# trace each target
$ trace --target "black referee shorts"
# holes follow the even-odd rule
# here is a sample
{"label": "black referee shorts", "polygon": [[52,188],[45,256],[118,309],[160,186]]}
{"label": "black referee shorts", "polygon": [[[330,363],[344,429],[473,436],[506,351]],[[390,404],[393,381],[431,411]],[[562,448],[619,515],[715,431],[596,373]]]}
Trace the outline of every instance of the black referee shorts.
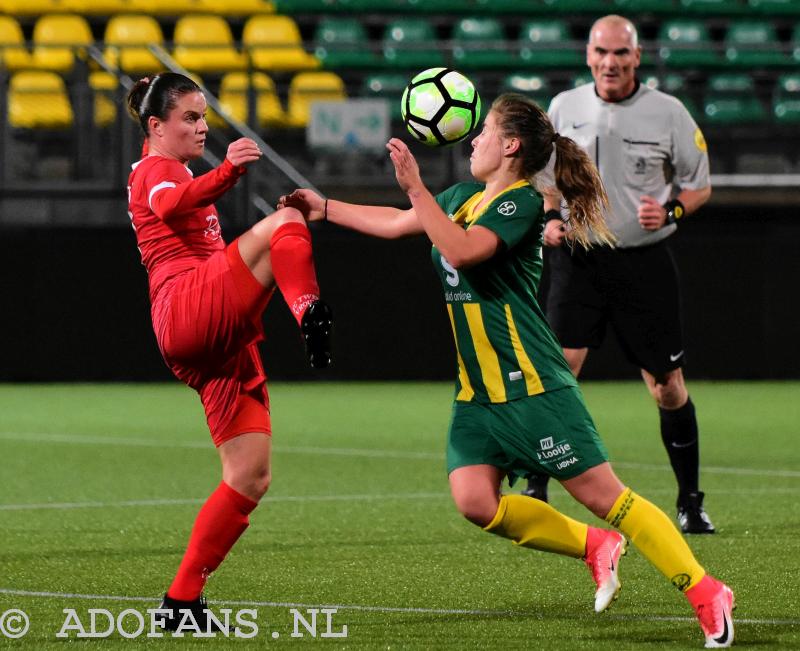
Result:
{"label": "black referee shorts", "polygon": [[571,251],[566,245],[550,250],[549,258],[551,279],[547,304],[547,317],[563,348],[598,348],[605,337],[607,324],[611,325],[627,357],[632,363],[656,376],[682,366],[684,361],[678,279],[676,266],[667,244],[663,241],[650,246],[624,249],[598,247],[587,251],[578,245]]}

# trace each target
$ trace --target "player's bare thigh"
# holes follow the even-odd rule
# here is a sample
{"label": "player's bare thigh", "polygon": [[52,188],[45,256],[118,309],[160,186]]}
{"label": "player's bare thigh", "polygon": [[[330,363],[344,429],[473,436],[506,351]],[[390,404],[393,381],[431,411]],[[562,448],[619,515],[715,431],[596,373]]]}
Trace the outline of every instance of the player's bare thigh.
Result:
{"label": "player's bare thigh", "polygon": [[258,282],[268,289],[274,285],[274,279],[269,251],[272,235],[281,225],[292,222],[305,224],[302,214],[296,209],[287,207],[281,209],[262,219],[249,230],[240,236],[238,240],[239,252],[244,262]]}
{"label": "player's bare thigh", "polygon": [[222,465],[223,479],[231,488],[255,501],[259,501],[268,489],[271,479],[271,435],[259,432],[241,434],[223,443],[218,449]]}

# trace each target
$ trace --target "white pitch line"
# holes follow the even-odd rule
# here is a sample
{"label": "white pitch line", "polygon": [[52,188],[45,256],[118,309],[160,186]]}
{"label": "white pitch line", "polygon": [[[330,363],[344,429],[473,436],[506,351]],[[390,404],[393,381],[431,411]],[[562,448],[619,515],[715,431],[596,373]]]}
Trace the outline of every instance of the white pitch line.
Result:
{"label": "white pitch line", "polygon": [[[0,440],[24,442],[48,442],[52,443],[171,448],[181,448],[213,450],[211,442],[191,441],[166,441],[144,438],[122,438],[65,434],[0,432]],[[362,448],[346,448],[303,446],[285,446],[277,445],[272,449],[279,454],[306,454],[328,456],[343,456],[377,458],[430,460],[444,461],[444,453],[433,452]],[[794,478],[800,478],[800,471],[784,469],[764,469],[733,467],[702,466],[702,472],[709,474],[726,474]],[[640,470],[673,471],[668,464],[650,464],[612,460],[613,467]]]}
{"label": "white pitch line", "polygon": [[[153,499],[147,500],[101,501],[6,504],[0,504],[0,511],[47,510],[61,510],[91,508],[124,507],[188,505],[203,504],[208,498],[188,498],[186,499]],[[312,502],[345,501],[355,502],[364,501],[393,500],[405,500],[450,498],[450,494],[445,492],[439,493],[380,494],[330,495],[284,496],[266,497],[263,503],[267,507],[270,503],[283,502]]]}
{"label": "white pitch line", "polygon": [[[110,501],[59,502],[0,504],[0,511],[51,510],[61,510],[99,508],[149,507],[195,505],[204,503],[208,498],[192,498],[176,499],[164,498],[162,499],[150,499]],[[263,503],[267,506],[272,503],[291,502],[330,502],[343,501],[348,502],[435,499],[450,499],[450,494],[446,492],[439,493],[375,494],[330,495],[285,496],[266,497]],[[781,488],[732,489],[706,490],[707,495],[723,494],[728,495],[794,495],[800,493],[800,488]],[[672,496],[674,489],[649,489],[642,493],[646,496],[667,494]],[[572,499],[568,494],[556,493],[550,498],[559,501]]]}
{"label": "white pitch line", "polygon": [[[210,600],[209,604],[220,605],[292,608],[327,608],[368,612],[407,613],[452,615],[519,616],[547,619],[545,615],[531,611],[510,610],[454,609],[419,607],[402,607],[349,604],[313,604],[293,602],[280,602],[241,600]],[[156,596],[151,597],[89,594],[20,590],[0,588],[0,594],[13,596],[67,599],[100,600],[128,602],[146,602],[155,603],[160,601],[160,597]],[[611,618],[624,621],[658,621],[695,622],[693,617],[666,616],[650,615],[644,616],[628,615],[605,615],[604,618]],[[744,624],[763,625],[794,626],[800,625],[800,619],[774,619],[738,618],[734,620],[736,625]],[[568,619],[584,618],[579,616],[567,616]]]}

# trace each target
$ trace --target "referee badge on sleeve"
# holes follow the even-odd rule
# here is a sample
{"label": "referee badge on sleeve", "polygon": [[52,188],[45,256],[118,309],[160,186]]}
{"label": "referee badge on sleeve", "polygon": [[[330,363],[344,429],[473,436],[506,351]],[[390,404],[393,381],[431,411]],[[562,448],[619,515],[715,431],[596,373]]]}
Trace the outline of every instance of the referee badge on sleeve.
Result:
{"label": "referee badge on sleeve", "polygon": [[704,137],[700,128],[696,128],[694,135],[694,141],[697,148],[702,152],[707,152],[707,145]]}

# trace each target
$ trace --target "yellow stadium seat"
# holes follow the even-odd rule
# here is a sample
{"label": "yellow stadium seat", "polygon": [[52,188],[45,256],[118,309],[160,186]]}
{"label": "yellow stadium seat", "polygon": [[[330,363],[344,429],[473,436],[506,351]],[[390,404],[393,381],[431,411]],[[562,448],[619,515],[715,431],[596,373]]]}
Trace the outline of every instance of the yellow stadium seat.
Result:
{"label": "yellow stadium seat", "polygon": [[288,71],[311,70],[321,67],[320,60],[305,51],[297,24],[290,17],[281,15],[261,15],[252,17],[245,23],[242,39],[243,45],[249,52],[254,68],[270,71]]}
{"label": "yellow stadium seat", "polygon": [[85,15],[100,16],[108,16],[131,11],[129,0],[61,0],[62,11],[67,11]]}
{"label": "yellow stadium seat", "polygon": [[128,0],[129,11],[157,15],[162,15],[179,16],[190,13],[201,11],[198,0]]}
{"label": "yellow stadium seat", "polygon": [[205,11],[222,15],[235,16],[247,16],[262,13],[274,13],[275,9],[274,4],[269,0],[198,0],[199,7],[198,11]]}
{"label": "yellow stadium seat", "polygon": [[113,75],[104,71],[92,71],[89,76],[89,84],[93,91],[94,99],[94,121],[96,126],[101,127],[105,127],[114,123],[117,113],[117,104],[115,93],[118,86],[118,79]]}
{"label": "yellow stadium seat", "polygon": [[49,13],[54,13],[66,11],[62,0],[0,0],[0,12],[15,16],[37,16]]}
{"label": "yellow stadium seat", "polygon": [[149,50],[146,45],[153,44],[163,45],[164,40],[161,28],[157,20],[151,16],[143,15],[126,15],[113,16],[107,24],[104,36],[106,47],[104,55],[108,62],[129,73],[141,74],[157,72],[165,67]]}
{"label": "yellow stadium seat", "polygon": [[8,94],[8,122],[12,127],[27,129],[67,129],[73,124],[73,113],[63,79],[55,73],[46,71],[25,71],[14,73],[11,77]]}
{"label": "yellow stadium seat", "polygon": [[[279,99],[276,92],[273,80],[264,73],[257,72],[252,75],[251,83],[256,92],[256,122],[261,127],[276,127],[285,125],[286,118]],[[248,123],[248,94],[249,86],[246,72],[232,72],[223,76],[220,84],[219,101],[225,112],[235,119],[244,123]],[[221,126],[225,123],[215,114],[212,126]]]}
{"label": "yellow stadium seat", "polygon": [[309,123],[311,108],[311,104],[317,101],[345,101],[347,97],[343,80],[333,72],[301,72],[296,74],[290,83],[288,98],[287,125],[294,127],[304,127]]}
{"label": "yellow stadium seat", "polygon": [[174,37],[175,46],[173,56],[179,64],[189,70],[200,72],[222,72],[244,70],[248,64],[247,57],[235,49],[233,39],[229,25],[222,17],[211,15],[188,15],[178,19],[175,26]]}
{"label": "yellow stadium seat", "polygon": [[0,68],[4,68],[10,71],[15,71],[32,67],[31,56],[26,47],[22,30],[19,24],[13,17],[9,16],[0,15]]}
{"label": "yellow stadium seat", "polygon": [[89,25],[85,18],[79,15],[71,14],[53,14],[40,17],[35,24],[33,34],[33,63],[36,68],[62,73],[67,73],[71,71],[74,65],[75,55],[83,56],[83,52],[79,46],[92,45],[93,39]]}

